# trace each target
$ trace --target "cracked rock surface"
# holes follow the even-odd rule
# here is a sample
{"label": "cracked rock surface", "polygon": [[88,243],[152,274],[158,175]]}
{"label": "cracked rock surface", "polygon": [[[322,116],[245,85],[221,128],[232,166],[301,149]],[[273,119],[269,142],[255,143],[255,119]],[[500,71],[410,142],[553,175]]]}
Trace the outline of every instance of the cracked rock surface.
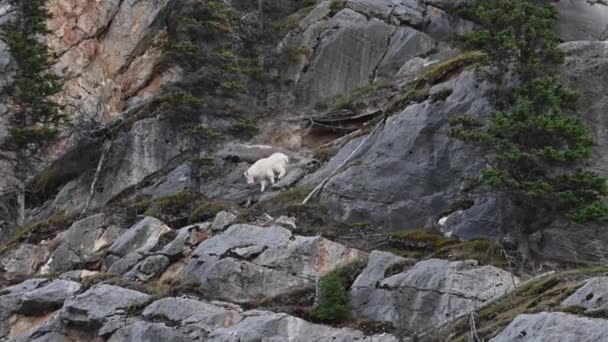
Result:
{"label": "cracked rock surface", "polygon": [[[391,321],[399,330],[411,333],[419,333],[449,321],[455,316],[473,309],[486,301],[499,297],[513,290],[519,281],[508,272],[492,266],[479,266],[473,261],[453,261],[433,259],[418,262],[409,268],[408,260],[386,252],[375,251],[370,254],[367,268],[359,276],[352,285],[351,294],[354,310],[359,317],[380,321]],[[403,269],[394,275],[386,271]]]}

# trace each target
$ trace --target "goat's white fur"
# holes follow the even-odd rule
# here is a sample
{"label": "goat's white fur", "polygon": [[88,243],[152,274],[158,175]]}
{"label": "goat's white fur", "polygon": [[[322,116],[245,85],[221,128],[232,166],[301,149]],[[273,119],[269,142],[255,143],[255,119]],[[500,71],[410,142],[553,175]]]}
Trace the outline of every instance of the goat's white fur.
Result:
{"label": "goat's white fur", "polygon": [[261,183],[261,193],[265,190],[269,180],[271,185],[275,183],[275,174],[278,173],[278,180],[282,179],[286,173],[286,167],[289,161],[288,155],[278,152],[266,158],[258,159],[244,174],[247,180],[247,184],[253,184],[257,182]]}

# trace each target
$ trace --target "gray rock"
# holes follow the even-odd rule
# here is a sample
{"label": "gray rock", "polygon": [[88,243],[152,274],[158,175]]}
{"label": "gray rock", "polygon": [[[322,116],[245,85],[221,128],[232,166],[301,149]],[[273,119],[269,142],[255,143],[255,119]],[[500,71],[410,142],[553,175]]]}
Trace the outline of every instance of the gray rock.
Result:
{"label": "gray rock", "polygon": [[608,4],[602,4],[597,1],[562,0],[557,2],[557,7],[559,11],[558,24],[559,35],[562,41],[575,41],[604,40],[608,39]]}
{"label": "gray rock", "polygon": [[432,6],[428,6],[425,16],[425,32],[432,37],[438,40],[447,40],[456,36],[460,36],[473,31],[475,26],[474,23],[448,14],[442,9]]}
{"label": "gray rock", "polygon": [[81,289],[81,285],[78,283],[73,281],[58,279],[32,291],[25,293],[21,298],[17,311],[26,315],[35,314],[39,314],[43,312],[61,307],[66,300],[71,298]]}
{"label": "gray rock", "polygon": [[133,267],[130,271],[125,274],[125,277],[135,279],[146,282],[158,275],[163,271],[169,266],[170,262],[169,258],[163,255],[154,255],[146,258]]}
{"label": "gray rock", "polygon": [[387,78],[391,78],[410,60],[416,57],[426,55],[432,50],[437,47],[436,41],[428,35],[424,33],[409,27],[399,27],[390,38],[390,42],[385,55],[377,69],[376,77]]}
{"label": "gray rock", "polygon": [[111,285],[103,284],[99,284],[92,287],[82,294],[68,301],[64,304],[64,308],[61,314],[61,318],[68,324],[101,327],[109,317],[128,309],[135,307],[142,306],[151,300],[150,296],[140,292]]}
{"label": "gray rock", "polygon": [[423,13],[426,9],[415,0],[400,1],[386,0],[349,0],[346,5],[350,8],[369,17],[374,17],[397,25],[404,24],[414,26],[420,25],[423,21]]}
{"label": "gray rock", "polygon": [[231,326],[237,323],[241,320],[241,310],[237,306],[224,303],[222,304],[205,302],[187,298],[164,298],[153,303],[146,308],[143,313],[143,317],[148,320],[162,320],[182,324],[194,324],[208,331]]}
{"label": "gray rock", "polygon": [[157,181],[153,184],[139,191],[140,194],[146,195],[153,199],[183,191],[190,190],[197,190],[197,185],[194,178],[194,171],[190,164],[182,164]]}
{"label": "gray rock", "polygon": [[146,217],[130,228],[113,243],[109,248],[109,252],[117,255],[124,256],[131,252],[146,253],[152,250],[158,244],[160,237],[173,230],[157,219],[152,217]]}
{"label": "gray rock", "polygon": [[327,326],[310,323],[298,318],[282,313],[275,313],[263,311],[249,311],[247,316],[239,323],[231,327],[218,329],[214,331],[208,336],[207,341],[212,342],[233,342],[237,341],[244,342],[267,341],[289,341],[302,342],[307,341],[330,342],[349,342],[353,341],[384,342],[396,342],[399,340],[392,335],[387,334],[370,336],[365,336],[363,332],[346,328],[335,328]]}
{"label": "gray rock", "polygon": [[107,319],[105,323],[101,327],[98,332],[98,336],[103,338],[107,338],[113,334],[117,330],[127,326],[138,322],[138,319],[134,317],[128,317],[121,315],[115,315],[117,316],[112,316]]}
{"label": "gray rock", "polygon": [[186,253],[187,251],[191,251],[191,246],[198,244],[200,237],[212,234],[210,231],[211,223],[204,223],[200,224],[197,224],[181,228],[178,232],[176,238],[165,246],[159,253],[172,257],[174,257]]}
{"label": "gray rock", "polygon": [[[457,77],[436,87],[450,87],[454,92],[443,101],[433,102],[427,101],[409,106],[402,112],[389,117],[385,124],[370,137],[348,164],[327,183],[320,194],[320,200],[339,219],[350,222],[371,222],[383,226],[388,230],[402,230],[411,227],[425,227],[429,220],[436,220],[456,201],[461,199],[461,187],[466,177],[476,175],[483,164],[476,156],[474,148],[448,136],[449,127],[448,118],[474,112],[483,119],[492,111],[483,93],[487,86],[472,70],[464,72]],[[353,152],[365,137],[358,137],[346,143],[331,160],[314,173],[304,178],[299,185],[315,186],[325,178]]]}
{"label": "gray rock", "polygon": [[204,291],[210,295],[233,302],[241,303],[264,298],[271,298],[296,291],[309,290],[314,288],[317,277],[326,274],[335,268],[366,259],[367,254],[318,237],[293,236],[289,230],[275,226],[265,228],[249,225],[233,225],[221,234],[217,235],[202,242],[194,252],[191,260],[182,273],[183,277],[199,283]]}
{"label": "gray rock", "polygon": [[283,215],[276,219],[273,223],[276,225],[289,229],[297,229],[296,220],[294,217],[288,217]]}
{"label": "gray rock", "polygon": [[568,342],[572,341],[583,342],[595,342],[604,341],[608,331],[608,325],[605,319],[596,319],[576,316],[559,312],[543,312],[535,314],[523,314],[519,315],[499,334],[490,340],[492,342],[509,342],[513,341],[532,342]]}
{"label": "gray rock", "polygon": [[120,233],[121,229],[115,226],[110,226],[108,218],[103,214],[97,214],[76,222],[66,231],[61,234],[58,238],[60,243],[51,256],[41,271],[43,274],[65,272],[84,265],[83,263],[100,261],[105,250]]}
{"label": "gray rock", "polygon": [[211,229],[214,231],[222,231],[224,230],[236,220],[236,215],[226,211],[220,211],[216,216],[214,220],[211,225]]}
{"label": "gray rock", "polygon": [[490,239],[508,234],[504,226],[505,218],[509,214],[502,202],[500,197],[481,197],[476,199],[472,207],[464,210],[458,210],[448,215],[444,225],[440,227],[441,232],[445,235],[449,237],[464,239],[489,238]]}
{"label": "gray rock", "polygon": [[574,41],[561,44],[560,49],[566,54],[567,58],[593,59],[598,58],[608,58],[608,41]]}
{"label": "gray rock", "polygon": [[33,279],[29,279],[19,284],[8,287],[0,290],[0,338],[4,337],[8,334],[10,329],[9,322],[9,317],[16,311],[19,306],[21,296],[30,291],[34,290],[46,281],[46,279],[41,279],[35,278]]}
{"label": "gray rock", "polygon": [[221,150],[217,152],[215,156],[222,159],[227,159],[233,162],[244,162],[253,163],[260,159],[268,157],[273,154],[279,152],[283,153],[291,157],[292,153],[284,149],[278,148],[268,145],[251,145],[232,143],[228,143]]}
{"label": "gray rock", "polygon": [[340,11],[325,25],[326,29],[319,34],[317,43],[307,69],[300,77],[297,88],[296,96],[298,103],[311,105],[321,100],[348,93],[371,82],[374,78],[375,70],[380,63],[389,44],[389,40],[397,28],[387,24],[383,21],[373,18],[369,20],[363,15],[347,8]]}
{"label": "gray rock", "polygon": [[132,252],[123,257],[118,260],[114,261],[108,269],[108,273],[122,275],[126,273],[138,263],[143,257],[143,255],[138,253]]}
{"label": "gray rock", "polygon": [[586,313],[592,313],[596,311],[607,310],[608,308],[608,277],[599,277],[587,280],[586,284],[580,288],[573,294],[564,300],[561,304],[562,307],[575,306],[584,308]]}
{"label": "gray rock", "polygon": [[492,266],[479,266],[473,261],[452,261],[432,259],[419,262],[410,268],[394,275],[385,273],[390,268],[405,263],[404,259],[382,252],[373,252],[367,267],[352,285],[351,292],[353,307],[357,316],[372,320],[392,322],[398,330],[406,334],[417,333],[449,321],[457,315],[472,309],[487,301],[505,294],[515,288],[518,279],[508,272]]}
{"label": "gray rock", "polygon": [[[180,134],[165,120],[160,120],[156,118],[145,118],[134,123],[120,132],[114,141],[112,153],[105,163],[104,168],[107,172],[102,173],[98,181],[98,187],[100,191],[96,191],[90,203],[90,210],[102,207],[109,201],[126,189],[139,183],[149,176],[163,169],[176,156],[194,146],[187,136]],[[69,213],[76,213],[81,211],[88,196],[91,179],[87,178],[87,174],[84,174],[77,179],[67,184],[60,190],[53,203],[54,211],[65,211]],[[132,0],[123,3],[123,7],[131,6]],[[147,5],[147,1],[141,5]]]}
{"label": "gray rock", "polygon": [[6,253],[0,260],[0,267],[3,267],[6,272],[15,274],[30,275],[36,272],[40,266],[46,262],[50,254],[49,248],[46,246],[39,246],[23,243],[16,248]]}
{"label": "gray rock", "polygon": [[134,342],[178,342],[195,341],[188,336],[174,329],[170,328],[163,324],[155,323],[138,322],[117,330],[108,340],[108,342],[127,342],[125,341]]}

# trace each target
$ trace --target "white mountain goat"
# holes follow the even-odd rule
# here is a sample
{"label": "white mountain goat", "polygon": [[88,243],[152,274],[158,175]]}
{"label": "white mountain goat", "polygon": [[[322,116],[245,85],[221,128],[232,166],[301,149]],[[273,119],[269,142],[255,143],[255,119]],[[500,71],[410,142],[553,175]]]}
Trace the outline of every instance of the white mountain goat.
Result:
{"label": "white mountain goat", "polygon": [[277,172],[279,181],[286,173],[286,167],[289,161],[289,157],[282,153],[275,153],[268,157],[260,159],[253,164],[248,170],[244,172],[248,184],[261,183],[261,192],[264,192],[269,180],[271,185],[275,183],[275,175]]}

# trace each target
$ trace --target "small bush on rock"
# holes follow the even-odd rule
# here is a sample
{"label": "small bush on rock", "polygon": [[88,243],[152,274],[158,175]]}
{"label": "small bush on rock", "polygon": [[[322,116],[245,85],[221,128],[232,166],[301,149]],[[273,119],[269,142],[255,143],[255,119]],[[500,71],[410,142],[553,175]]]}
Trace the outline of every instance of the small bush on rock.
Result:
{"label": "small bush on rock", "polygon": [[320,283],[320,305],[313,311],[311,315],[313,319],[321,322],[340,323],[352,319],[352,314],[349,296],[348,292],[345,286],[344,276],[342,270],[334,270],[323,278]]}

